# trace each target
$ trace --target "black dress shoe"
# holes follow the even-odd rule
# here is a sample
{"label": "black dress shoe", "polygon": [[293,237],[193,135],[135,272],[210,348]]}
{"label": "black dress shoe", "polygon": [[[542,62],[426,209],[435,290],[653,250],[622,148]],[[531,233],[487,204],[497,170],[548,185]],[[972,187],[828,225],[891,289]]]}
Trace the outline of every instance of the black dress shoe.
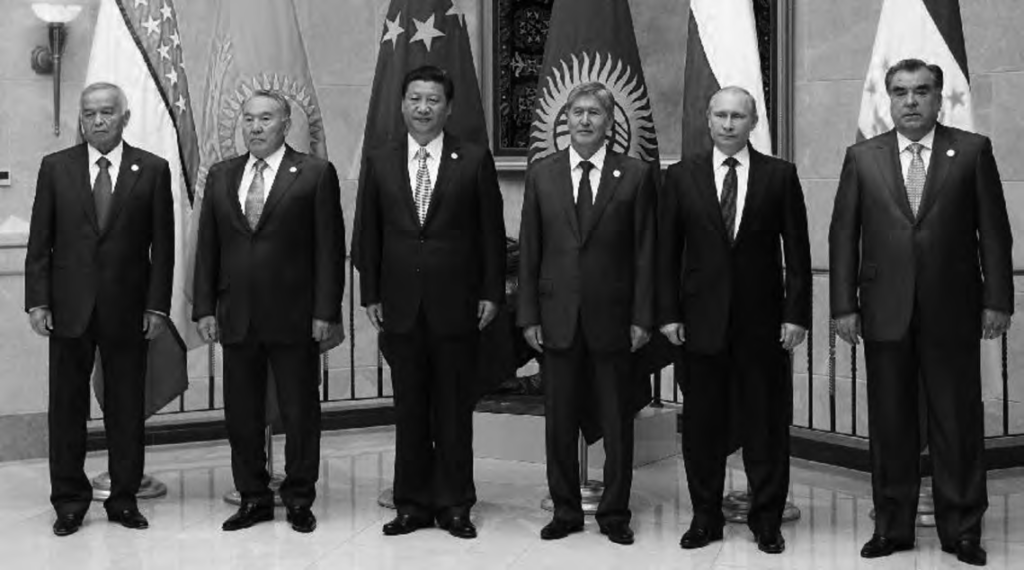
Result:
{"label": "black dress shoe", "polygon": [[680,543],[680,547],[684,549],[696,549],[705,547],[714,541],[720,541],[723,537],[723,532],[721,527],[710,528],[703,526],[693,525],[681,538]]}
{"label": "black dress shoe", "polygon": [[583,523],[571,523],[558,519],[554,519],[541,529],[540,536],[542,540],[555,540],[562,539],[573,533],[581,532],[583,529]]}
{"label": "black dress shoe", "polygon": [[757,534],[756,538],[759,550],[769,554],[781,554],[785,549],[785,541],[779,529],[774,529],[761,532]]}
{"label": "black dress shoe", "polygon": [[970,565],[979,566],[985,566],[987,563],[987,553],[980,544],[980,541],[971,539],[962,539],[951,545],[942,545],[942,551],[949,553],[955,553],[959,561]]}
{"label": "black dress shoe", "polygon": [[383,534],[387,536],[395,536],[408,534],[424,528],[428,528],[434,526],[433,519],[421,519],[408,514],[400,514],[383,526]]}
{"label": "black dress shoe", "polygon": [[239,508],[237,512],[226,520],[222,525],[222,530],[227,531],[235,531],[251,527],[260,522],[270,521],[274,519],[274,507],[267,505],[259,505],[255,503],[245,503]]}
{"label": "black dress shoe", "polygon": [[147,529],[149,526],[148,520],[141,514],[137,507],[131,507],[129,508],[114,510],[108,510],[107,515],[108,521],[118,523],[125,528],[134,529]]}
{"label": "black dress shoe", "polygon": [[67,536],[73,534],[78,531],[82,524],[84,517],[84,513],[69,513],[58,515],[53,525],[53,531],[56,536]]}
{"label": "black dress shoe", "polygon": [[634,534],[627,522],[614,522],[600,528],[600,532],[606,535],[611,542],[622,545],[630,545],[634,543]]}
{"label": "black dress shoe", "polygon": [[860,554],[862,558],[870,559],[888,556],[896,552],[910,550],[914,548],[914,544],[911,542],[896,541],[875,533],[872,538],[862,547]]}
{"label": "black dress shoe", "polygon": [[458,538],[469,539],[473,539],[477,537],[477,530],[467,515],[459,515],[448,518],[447,520],[439,521],[439,526],[453,536]]}
{"label": "black dress shoe", "polygon": [[287,510],[286,520],[291,524],[291,528],[296,531],[302,533],[311,533],[317,528],[317,521],[309,507],[301,506],[303,507],[294,507]]}

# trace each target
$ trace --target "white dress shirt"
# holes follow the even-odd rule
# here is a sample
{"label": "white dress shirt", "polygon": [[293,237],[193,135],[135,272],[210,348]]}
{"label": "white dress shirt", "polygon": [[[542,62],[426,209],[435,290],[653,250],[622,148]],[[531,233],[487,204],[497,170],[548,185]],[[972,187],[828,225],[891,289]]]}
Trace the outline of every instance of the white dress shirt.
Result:
{"label": "white dress shirt", "polygon": [[[285,145],[282,144],[279,148],[269,155],[263,160],[267,163],[267,167],[263,170],[262,175],[264,183],[264,195],[263,199],[265,204],[274,182],[285,152]],[[238,199],[243,212],[245,211],[245,204],[249,188],[255,175],[254,166],[259,159],[249,152],[249,157],[244,168],[243,173],[238,191]]]}
{"label": "white dress shirt", "polygon": [[[437,182],[441,156],[443,152],[443,143],[444,133],[442,132],[425,146],[429,155],[426,161],[428,171],[430,178],[430,188],[433,189]],[[408,135],[408,167],[410,186],[414,194],[416,189],[417,181],[417,173],[419,169],[419,160],[416,156],[421,146],[411,135]]]}
{"label": "white dress shirt", "polygon": [[[913,158],[913,154],[908,147],[914,142],[897,131],[897,141],[902,172],[904,181],[906,181],[910,166]],[[921,156],[924,165],[924,169],[927,174],[934,144],[935,128],[934,128],[917,142],[922,145]]]}
{"label": "white dress shirt", "polygon": [[[750,156],[749,147],[745,146],[732,156],[740,163],[736,166],[737,182],[737,194],[736,209],[735,230],[738,234],[741,223],[747,191],[750,167]],[[720,204],[723,190],[724,180],[730,168],[722,163],[729,157],[715,146],[712,157],[717,194]]]}
{"label": "white dress shirt", "polygon": [[[606,147],[602,145],[588,160],[593,166],[589,173],[589,177],[592,193],[592,200],[596,201],[600,181],[604,162],[607,154]],[[579,164],[584,160],[571,145],[569,148],[569,159],[570,171],[573,187],[573,198],[575,203],[578,198],[578,193],[583,171]]]}
{"label": "white dress shirt", "polygon": [[111,181],[111,194],[113,194],[116,185],[123,154],[123,140],[115,147],[105,155],[91,145],[87,145],[89,162],[90,183],[93,189],[100,170],[97,162],[100,157],[104,156],[109,160],[110,164],[108,170]]}

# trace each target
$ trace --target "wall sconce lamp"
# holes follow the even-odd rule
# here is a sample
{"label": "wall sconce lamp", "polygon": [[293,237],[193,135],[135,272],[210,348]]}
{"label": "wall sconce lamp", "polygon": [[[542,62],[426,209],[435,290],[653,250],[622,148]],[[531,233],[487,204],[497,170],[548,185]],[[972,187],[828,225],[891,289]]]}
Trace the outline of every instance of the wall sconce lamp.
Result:
{"label": "wall sconce lamp", "polygon": [[48,25],[49,47],[39,46],[33,49],[31,56],[31,67],[38,74],[53,74],[54,106],[54,134],[60,136],[60,99],[61,61],[67,32],[65,27],[78,16],[82,9],[81,5],[69,5],[42,3],[32,3],[32,10],[39,19]]}

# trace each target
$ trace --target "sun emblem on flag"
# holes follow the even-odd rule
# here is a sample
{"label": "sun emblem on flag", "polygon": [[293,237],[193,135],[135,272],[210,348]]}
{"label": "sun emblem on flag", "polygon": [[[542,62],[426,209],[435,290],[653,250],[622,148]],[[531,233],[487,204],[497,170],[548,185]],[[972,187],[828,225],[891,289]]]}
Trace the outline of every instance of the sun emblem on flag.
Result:
{"label": "sun emblem on flag", "polygon": [[552,154],[569,146],[570,138],[565,107],[569,93],[578,85],[590,82],[599,82],[605,85],[613,95],[615,100],[614,123],[609,132],[609,148],[613,151],[649,161],[657,157],[657,143],[652,111],[646,87],[634,70],[620,60],[609,55],[602,60],[601,54],[596,54],[591,62],[591,56],[585,52],[580,57],[573,53],[571,61],[563,60],[554,66],[545,86],[538,97],[538,107],[532,128],[530,149],[533,153],[533,160]]}

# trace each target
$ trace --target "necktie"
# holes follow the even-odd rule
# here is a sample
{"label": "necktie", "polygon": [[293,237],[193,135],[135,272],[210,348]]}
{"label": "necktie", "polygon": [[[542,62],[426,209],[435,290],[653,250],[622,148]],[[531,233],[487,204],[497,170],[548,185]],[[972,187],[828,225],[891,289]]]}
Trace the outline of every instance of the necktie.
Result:
{"label": "necktie", "polygon": [[244,207],[244,213],[251,229],[255,229],[259,221],[263,209],[265,198],[265,184],[263,174],[268,165],[264,160],[260,159],[253,164],[254,175],[247,192]]}
{"label": "necktie", "polygon": [[94,201],[98,225],[101,231],[105,228],[112,198],[112,183],[109,171],[111,163],[105,156],[101,156],[96,163],[99,167],[99,172],[94,183],[93,192]]}
{"label": "necktie", "polygon": [[414,193],[414,199],[420,224],[422,225],[425,221],[430,201],[431,193],[431,184],[430,175],[427,165],[427,159],[430,155],[426,147],[421,146],[416,155],[418,162],[418,169],[416,175],[416,185]]}
{"label": "necktie", "polygon": [[724,179],[720,203],[724,223],[730,242],[734,240],[736,221],[738,184],[738,180],[736,168],[739,162],[735,157],[729,157],[722,162],[729,169]]}
{"label": "necktie", "polygon": [[576,209],[577,220],[582,231],[587,229],[590,216],[593,206],[593,193],[589,174],[595,165],[588,161],[582,161],[578,164],[582,172],[577,193]]}
{"label": "necktie", "polygon": [[921,153],[924,147],[919,143],[912,143],[908,146],[908,150],[912,153],[912,157],[905,183],[907,195],[913,214],[917,215],[923,192],[926,177],[926,173],[923,160]]}

